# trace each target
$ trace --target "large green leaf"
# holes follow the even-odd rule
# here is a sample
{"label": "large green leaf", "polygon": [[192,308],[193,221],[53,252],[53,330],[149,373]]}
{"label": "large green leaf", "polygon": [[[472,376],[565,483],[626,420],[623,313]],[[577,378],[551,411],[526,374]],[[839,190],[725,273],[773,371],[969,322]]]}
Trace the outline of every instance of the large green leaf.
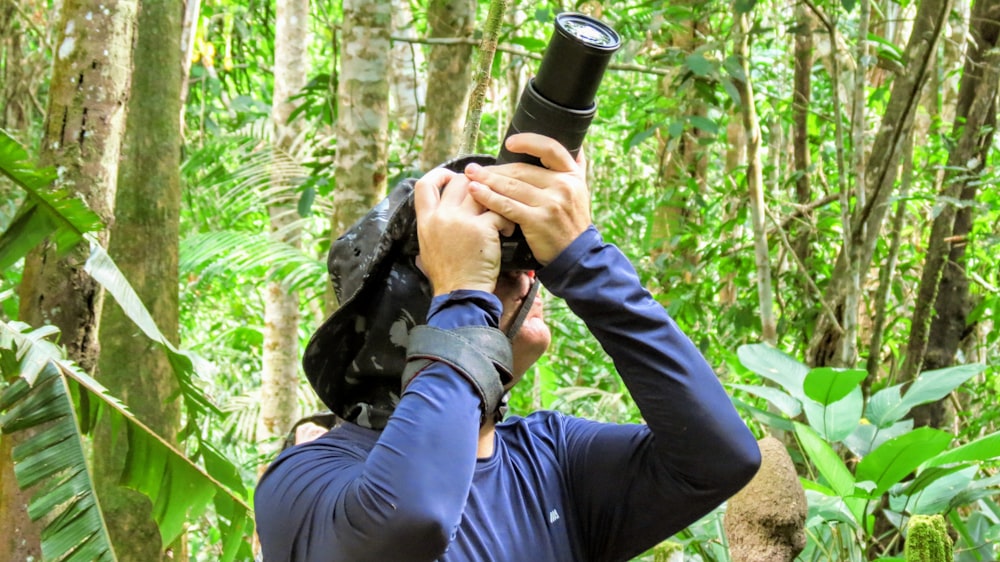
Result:
{"label": "large green leaf", "polygon": [[951,463],[977,462],[1000,459],[1000,432],[995,432],[958,447],[945,452],[932,458],[927,462],[927,466],[938,466]]}
{"label": "large green leaf", "polygon": [[190,415],[196,416],[208,413],[221,416],[221,410],[194,384],[196,358],[187,352],[178,349],[165,337],[133,288],[103,247],[96,243],[91,243],[91,255],[85,265],[85,271],[93,277],[117,302],[126,316],[134,322],[146,336],[163,347],[175,374]]}
{"label": "large green leaf", "polygon": [[[967,489],[972,482],[978,469],[974,467],[956,467],[942,470],[934,469],[924,470],[911,486],[906,486],[899,495],[890,495],[890,506],[893,510],[913,514],[928,514],[943,513],[947,510],[952,499]],[[925,473],[932,473],[923,479],[919,478]]]}
{"label": "large green leaf", "polygon": [[44,560],[112,561],[116,559],[94,490],[70,397],[57,364],[48,361],[36,375],[33,386],[19,376],[21,364],[33,342],[0,321],[5,359],[2,363],[4,379],[10,382],[0,395],[0,428],[6,434],[33,428],[36,435],[13,448],[11,459],[18,484],[23,490],[39,484],[28,505],[28,515],[33,521],[45,520],[40,542]]}
{"label": "large green leaf", "polygon": [[831,489],[841,497],[851,496],[855,490],[855,479],[833,448],[811,427],[795,422],[795,433],[802,447],[803,451],[829,485]]}
{"label": "large green leaf", "polygon": [[821,435],[830,442],[842,441],[855,431],[860,422],[864,407],[862,390],[856,386],[846,397],[826,406],[808,398],[803,401],[803,409],[810,424]]}
{"label": "large green leaf", "polygon": [[856,481],[870,481],[876,483],[872,495],[877,497],[899,482],[923,463],[947,448],[953,438],[950,434],[930,427],[922,427],[888,441],[873,451],[858,463],[855,473]]}
{"label": "large green leaf", "polygon": [[913,420],[904,420],[885,428],[882,428],[870,423],[860,422],[855,429],[843,442],[858,458],[865,456],[885,442],[913,430]]}
{"label": "large green leaf", "polygon": [[803,388],[803,383],[809,371],[807,367],[790,356],[766,344],[747,344],[739,347],[737,352],[740,362],[747,368],[759,375],[778,384],[791,396],[801,401],[805,401],[806,397]]}
{"label": "large green leaf", "polygon": [[937,370],[921,372],[906,392],[903,398],[903,405],[908,410],[918,405],[932,402],[942,399],[959,386],[985,369],[985,364],[968,364],[955,366]]}
{"label": "large green leaf", "polygon": [[765,399],[784,414],[790,418],[798,416],[801,412],[801,403],[791,396],[779,389],[760,385],[753,385],[731,384],[731,388],[742,390],[748,393]]}
{"label": "large green leaf", "polygon": [[78,196],[67,189],[52,186],[58,176],[53,168],[38,168],[30,161],[27,151],[11,136],[0,128],[0,173],[27,192],[28,197],[11,226],[0,237],[0,270],[5,269],[22,257],[41,240],[50,236],[58,249],[64,251],[83,240],[85,233],[98,230],[103,227],[99,217]]}
{"label": "large green leaf", "polygon": [[[99,403],[118,433],[124,432],[129,445],[122,479],[124,484],[148,496],[154,505],[153,515],[159,527],[164,544],[169,544],[182,532],[184,523],[202,513],[210,502],[225,506],[225,511],[216,510],[225,548],[223,558],[231,561],[237,552],[246,550],[245,541],[251,516],[242,484],[235,490],[223,484],[143,424],[101,385],[61,355],[50,355],[33,387],[15,373],[5,373],[13,382],[0,397],[0,411],[6,411],[0,422],[5,432],[31,428],[47,422],[57,414],[69,420],[74,426],[60,428],[58,435],[46,426],[44,435],[28,441],[15,451],[16,472],[20,486],[25,487],[41,482],[48,482],[44,492],[33,499],[29,514],[40,517],[52,515],[52,509],[65,509],[66,498],[93,498],[93,486],[88,474],[84,480],[79,471],[87,472],[81,449],[79,462],[60,470],[59,462],[67,462],[61,448],[72,442],[79,444],[80,429],[76,425],[72,404],[64,385],[68,381]],[[42,541],[49,540],[50,550],[58,554],[72,551],[90,552],[95,522],[94,515],[81,511],[80,515],[56,515],[54,522],[65,522],[67,530]],[[15,350],[22,357],[26,357],[28,348],[41,347],[43,354],[59,348],[38,345],[10,324],[0,322],[0,342],[5,350],[0,366],[9,367],[10,350]],[[228,468],[231,475],[236,469],[219,455],[212,458],[214,472],[221,473]],[[30,407],[17,408],[30,399]]]}
{"label": "large green leaf", "polygon": [[803,385],[804,393],[810,398],[822,405],[828,405],[844,398],[866,378],[868,372],[858,369],[841,369],[826,367],[813,369],[806,375]]}

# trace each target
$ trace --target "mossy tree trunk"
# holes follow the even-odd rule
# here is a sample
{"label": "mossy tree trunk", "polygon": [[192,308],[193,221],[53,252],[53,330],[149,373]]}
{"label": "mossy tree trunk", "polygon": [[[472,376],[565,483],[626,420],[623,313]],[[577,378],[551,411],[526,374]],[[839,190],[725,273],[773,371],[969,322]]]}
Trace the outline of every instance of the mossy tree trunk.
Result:
{"label": "mossy tree trunk", "polygon": [[[177,3],[146,1],[139,11],[127,124],[118,177],[115,219],[108,251],[156,321],[163,334],[178,343],[178,261],[180,192],[180,115],[182,6]],[[180,403],[172,398],[178,387],[162,346],[137,333],[136,327],[116,303],[109,302],[101,317],[99,379],[114,395],[122,399],[137,416],[167,440],[174,441],[180,424]],[[174,544],[166,555],[151,513],[152,505],[146,496],[118,485],[129,445],[124,435],[114,434],[110,423],[101,423],[96,430],[93,452],[96,484],[114,546],[120,560],[185,560],[183,543]]]}

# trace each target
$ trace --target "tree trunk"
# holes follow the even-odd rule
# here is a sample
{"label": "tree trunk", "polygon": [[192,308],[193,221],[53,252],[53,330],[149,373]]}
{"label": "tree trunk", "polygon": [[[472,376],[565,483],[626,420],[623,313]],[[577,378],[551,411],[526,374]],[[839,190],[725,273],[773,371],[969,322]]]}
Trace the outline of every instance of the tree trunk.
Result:
{"label": "tree trunk", "polygon": [[[906,71],[895,78],[882,123],[873,143],[866,171],[866,187],[867,199],[864,206],[858,206],[851,219],[852,230],[846,249],[858,244],[856,268],[862,273],[861,285],[865,284],[864,273],[869,271],[876,244],[888,207],[887,203],[896,180],[898,165],[910,129],[922,86],[928,75],[944,22],[950,10],[952,0],[923,0],[919,6],[915,22],[905,51]],[[825,316],[820,316],[807,352],[807,363],[813,366],[839,365],[841,342],[837,327]],[[838,257],[833,275],[826,289],[826,302],[843,317],[847,291],[852,269],[848,253],[842,250]]]}
{"label": "tree trunk", "polygon": [[388,57],[390,41],[392,3],[387,0],[370,1],[356,0],[343,0],[344,16],[338,98],[337,143],[335,164],[337,182],[331,232],[334,239],[349,227],[382,197],[386,190],[386,158],[388,127]]}
{"label": "tree trunk", "polygon": [[[801,205],[807,205],[812,199],[812,188],[810,182],[811,155],[808,140],[808,119],[811,101],[811,81],[813,61],[813,32],[816,22],[810,11],[804,5],[798,4],[796,8],[796,20],[798,29],[794,41],[794,61],[793,126],[793,152],[796,202]],[[812,228],[811,227],[797,227],[794,232],[794,250],[801,263],[808,263],[811,252]],[[811,222],[811,213],[807,213],[802,220],[808,226]]]}
{"label": "tree trunk", "polygon": [[39,27],[22,14],[31,14],[42,8],[33,0],[2,0],[0,4],[0,109],[0,127],[17,136],[26,129],[43,110],[38,99],[47,63],[44,54],[44,47],[30,48],[32,41],[43,44],[47,41],[46,30]]}
{"label": "tree trunk", "polygon": [[[269,205],[271,240],[296,246],[300,245],[301,229],[295,199],[295,191],[289,179],[279,171],[290,167],[279,164],[292,158],[295,142],[299,135],[302,121],[290,122],[289,117],[296,107],[292,99],[307,83],[307,62],[309,7],[308,0],[278,0],[275,27],[275,66],[272,120],[274,128],[273,150],[275,163],[271,177],[275,193],[280,193],[280,203]],[[278,278],[267,284],[264,297],[265,317],[260,397],[261,408],[256,437],[258,441],[271,443],[264,450],[277,450],[281,437],[291,429],[298,416],[297,406],[299,350],[298,341],[299,301],[297,292],[288,290]]]}
{"label": "tree trunk", "polygon": [[475,154],[478,136],[486,93],[491,81],[491,73],[498,40],[507,7],[507,0],[491,0],[489,11],[483,30],[483,37],[479,47],[473,89],[467,110],[459,151],[461,155]]}
{"label": "tree trunk", "polygon": [[745,80],[736,80],[736,87],[740,94],[742,120],[746,143],[747,168],[746,173],[755,249],[755,257],[761,326],[761,340],[773,346],[777,341],[771,278],[770,258],[765,223],[766,212],[763,191],[762,167],[760,153],[761,133],[756,111],[749,63],[749,35],[752,22],[750,13],[737,14],[738,26],[734,55],[740,60]]}
{"label": "tree trunk", "polygon": [[[46,124],[39,161],[42,166],[54,166],[61,172],[59,183],[79,194],[106,224],[111,224],[129,86],[133,38],[137,4],[136,0],[65,0],[59,21]],[[20,292],[19,319],[33,326],[52,324],[61,330],[60,343],[66,347],[70,357],[88,372],[93,372],[98,356],[97,327],[103,296],[99,286],[82,270],[90,250],[84,244],[60,257],[50,243],[44,243],[26,257]],[[22,432],[0,439],[0,528],[5,530],[0,550],[14,560],[40,559],[40,527],[29,521],[26,509],[30,492],[21,492],[17,486],[10,461],[12,447],[33,437],[33,432]],[[96,237],[106,244],[108,234],[106,230]]]}
{"label": "tree trunk", "polygon": [[[964,266],[966,238],[971,229],[974,206],[957,206],[947,202],[933,222],[911,327],[910,343],[900,380],[912,380],[923,367],[928,370],[952,365],[961,340],[966,331],[966,318],[970,310],[967,279]],[[974,40],[970,41],[960,85],[952,134],[955,141],[948,160],[948,171],[942,196],[973,203],[992,139],[997,109],[996,104],[1000,58],[996,51],[1000,29],[1000,2],[993,0],[979,0],[973,8],[970,32]],[[941,403],[927,405],[914,411],[915,424],[939,427],[943,424],[944,410]]]}
{"label": "tree trunk", "polygon": [[[169,339],[178,342],[178,259],[180,191],[180,164],[181,8],[173,3],[145,2],[139,12],[127,125],[118,177],[115,220],[108,251]],[[109,303],[101,315],[99,381],[160,435],[173,443],[180,423],[180,403],[172,398],[178,390],[171,366],[161,346],[136,333],[136,327],[116,303]],[[109,421],[98,424],[93,447],[95,483],[116,552],[122,560],[175,560],[187,558],[181,540],[165,556],[156,524],[151,517],[151,503],[146,496],[119,485],[129,444],[122,434],[114,434]]]}
{"label": "tree trunk", "polygon": [[[427,171],[448,159],[458,155],[472,77],[470,69],[472,62],[472,45],[433,45],[428,53],[427,99],[434,102],[427,105],[425,133],[421,158],[421,167]],[[432,0],[428,6],[427,17],[430,38],[471,37],[476,17],[476,2],[471,0]]]}
{"label": "tree trunk", "polygon": [[[421,70],[425,64],[421,49],[412,43],[397,41],[390,50],[390,120],[394,124],[395,140],[402,150],[399,157],[403,165],[412,166],[417,155],[416,148],[419,139],[423,134],[426,89]],[[393,32],[394,36],[416,39],[412,11],[408,2],[396,4],[392,17]]]}

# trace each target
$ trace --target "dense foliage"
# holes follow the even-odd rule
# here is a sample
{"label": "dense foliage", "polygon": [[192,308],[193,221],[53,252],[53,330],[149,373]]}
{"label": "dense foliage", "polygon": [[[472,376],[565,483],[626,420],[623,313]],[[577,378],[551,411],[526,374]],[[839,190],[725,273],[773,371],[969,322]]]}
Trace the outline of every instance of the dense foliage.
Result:
{"label": "dense foliage", "polygon": [[[872,4],[872,26],[859,38],[861,6],[853,1],[805,2],[836,28],[836,42],[817,18],[805,19],[785,4],[739,0],[732,3],[714,2],[544,2],[515,6],[504,25],[478,142],[480,152],[495,153],[510,112],[512,76],[531,75],[557,12],[574,8],[599,16],[620,31],[626,43],[599,92],[599,113],[586,142],[595,225],[633,260],[644,283],[704,352],[759,437],[775,431],[789,444],[809,499],[809,543],[800,560],[859,560],[900,555],[908,517],[942,513],[957,534],[955,557],[963,561],[996,559],[1000,522],[996,394],[1000,389],[1000,200],[995,189],[997,150],[958,172],[975,174],[979,190],[973,201],[939,197],[954,141],[951,128],[971,10],[967,1],[953,5],[930,82],[919,102],[909,167],[904,162],[889,210],[903,217],[895,231],[887,221],[862,282],[859,308],[859,358],[845,369],[804,365],[845,235],[841,192],[855,187],[854,153],[868,158],[904,57],[916,3],[886,0]],[[325,252],[331,236],[328,216],[338,200],[337,178],[331,173],[336,137],[340,5],[328,0],[312,3],[309,84],[298,96],[304,133],[291,152],[273,150],[271,124],[274,7],[259,0],[205,0],[197,24],[184,119],[184,199],[181,217],[181,344],[177,362],[186,404],[186,456],[156,449],[159,464],[175,463],[200,496],[159,496],[175,527],[186,514],[192,557],[201,561],[248,554],[240,545],[246,503],[267,449],[256,437],[263,334],[263,290],[274,278],[300,291],[302,347],[325,314]],[[46,235],[68,245],[98,227],[54,181],[56,171],[34,169],[7,135],[0,147],[0,167],[14,183],[0,183],[0,248],[5,393],[24,392],[21,369],[29,327],[15,325],[21,256]],[[954,368],[920,374],[912,384],[897,379],[905,356],[931,222],[949,205],[974,210],[971,231],[963,238],[971,308]],[[605,354],[565,305],[549,298],[546,305],[555,343],[510,399],[516,415],[544,407],[615,422],[639,422],[641,417]],[[750,79],[760,128],[771,280],[778,323],[776,348],[763,346],[750,205],[740,118],[743,102],[735,84]],[[801,171],[793,160],[795,38],[805,32],[815,41],[806,127],[811,166]],[[295,189],[304,242],[301,248],[268,241],[268,206],[277,196],[270,179],[278,168]],[[719,510],[673,539],[690,557],[728,561]],[[128,424],[128,412],[98,387],[82,387],[89,379],[46,346],[47,377],[61,370],[69,385],[62,397],[91,394]],[[421,141],[402,123],[391,121],[388,177],[414,174]],[[52,56],[52,33],[34,17],[41,2],[23,2],[29,56]],[[952,412],[946,427],[914,429],[910,408],[944,399]],[[749,76],[734,54],[738,14],[751,13]],[[850,107],[857,64],[867,68],[860,123],[852,119]],[[413,38],[427,37],[427,2],[411,2]],[[322,408],[302,380],[300,403],[306,413]],[[38,124],[33,122],[15,133],[26,145],[35,146]],[[797,200],[796,183],[805,174],[812,180],[809,201]],[[871,46],[867,60],[855,60],[859,41]],[[426,51],[395,30],[396,41]],[[881,328],[873,321],[881,307],[887,315]],[[875,373],[864,370],[867,357],[874,356]],[[886,303],[879,303],[879,285],[888,290]],[[33,85],[44,96],[44,81]]]}

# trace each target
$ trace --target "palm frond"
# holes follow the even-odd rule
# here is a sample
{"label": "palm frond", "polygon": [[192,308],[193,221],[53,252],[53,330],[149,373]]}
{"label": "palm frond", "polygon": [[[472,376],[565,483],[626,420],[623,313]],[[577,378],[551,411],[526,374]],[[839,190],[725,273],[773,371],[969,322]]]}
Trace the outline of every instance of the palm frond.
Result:
{"label": "palm frond", "polygon": [[[17,483],[23,490],[42,482],[42,488],[32,496],[28,508],[28,515],[34,521],[44,518],[49,519],[41,534],[43,559],[48,560],[87,560],[112,561],[116,559],[94,490],[71,400],[57,364],[46,360],[40,369],[33,363],[41,356],[47,356],[55,346],[39,338],[38,334],[24,334],[13,326],[0,321],[0,368],[8,385],[0,394],[0,429],[6,434],[37,427],[35,436],[13,448],[12,459]],[[20,376],[23,371],[32,371],[33,384]]]}
{"label": "palm frond", "polygon": [[209,397],[198,388],[195,383],[196,370],[194,366],[202,361],[190,353],[178,349],[164,336],[130,284],[104,249],[97,243],[92,241],[91,252],[84,269],[92,277],[117,301],[123,311],[143,332],[149,338],[162,346],[172,367],[187,407],[191,423],[204,414],[221,415],[222,413]]}
{"label": "palm frond", "polygon": [[0,237],[0,270],[4,270],[26,254],[46,237],[51,237],[59,250],[64,251],[82,241],[85,233],[97,230],[103,227],[100,219],[84,202],[68,189],[52,186],[58,175],[53,168],[37,168],[29,159],[27,151],[6,131],[0,130],[0,173],[25,190],[28,196],[9,228]]}
{"label": "palm frond", "polygon": [[287,290],[311,289],[321,294],[325,286],[327,271],[323,262],[306,254],[300,249],[288,244],[274,241],[266,235],[237,231],[220,231],[193,235],[182,241],[180,248],[180,269],[183,275],[200,275],[208,277],[224,274],[247,274],[257,277],[281,282]]}
{"label": "palm frond", "polygon": [[[19,326],[0,322],[0,364],[6,379],[12,381],[0,396],[0,425],[5,433],[40,427],[40,434],[14,449],[15,474],[22,489],[44,481],[44,489],[32,498],[29,508],[31,519],[52,518],[42,535],[42,548],[46,560],[115,560],[81,445],[81,431],[76,422],[75,407],[67,385],[96,402],[115,428],[123,428],[128,442],[128,451],[121,483],[148,496],[153,504],[153,514],[164,544],[172,543],[183,530],[184,522],[202,513],[213,500],[224,545],[222,560],[228,561],[248,551],[249,546],[244,539],[250,531],[251,511],[245,499],[246,492],[230,462],[203,443],[202,449],[213,451],[212,455],[202,453],[207,468],[202,468],[141,422],[99,383],[63,357],[59,348],[34,334],[21,332]],[[29,352],[45,357],[45,364],[32,386],[20,375]]]}

